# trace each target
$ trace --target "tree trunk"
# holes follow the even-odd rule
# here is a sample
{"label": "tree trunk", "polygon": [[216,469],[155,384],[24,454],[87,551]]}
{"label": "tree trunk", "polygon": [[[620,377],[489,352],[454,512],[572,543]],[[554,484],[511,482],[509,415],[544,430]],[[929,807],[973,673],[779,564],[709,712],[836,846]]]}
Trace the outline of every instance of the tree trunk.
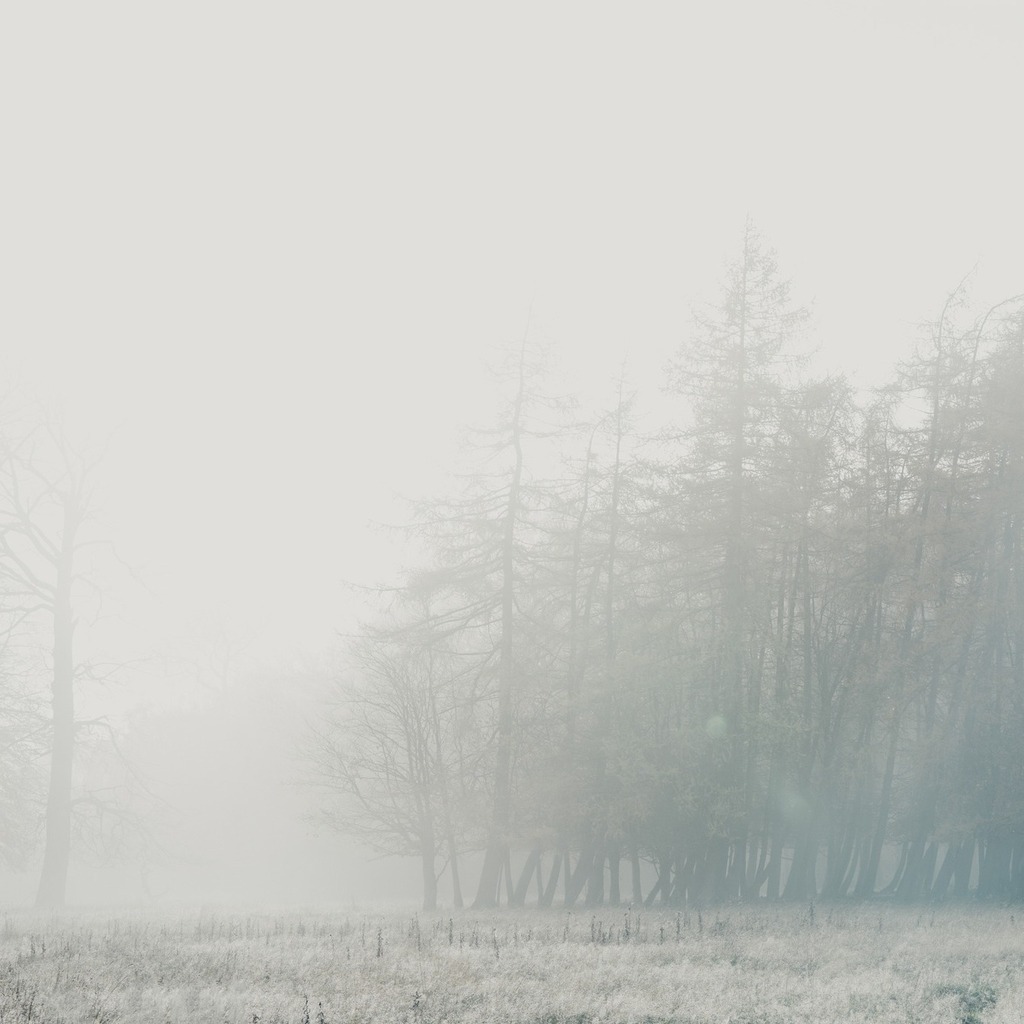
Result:
{"label": "tree trunk", "polygon": [[640,856],[638,847],[635,841],[631,845],[630,853],[631,869],[631,901],[637,907],[643,906],[643,901]]}
{"label": "tree trunk", "polygon": [[960,848],[960,843],[951,841],[948,845],[938,872],[929,891],[929,896],[932,901],[941,901],[945,898],[954,869],[958,852]]}
{"label": "tree trunk", "polygon": [[605,896],[604,888],[605,862],[604,844],[599,844],[590,868],[586,886],[587,890],[586,906],[598,906],[603,905]]}
{"label": "tree trunk", "polygon": [[610,905],[617,906],[621,903],[620,884],[620,872],[621,850],[617,844],[612,844],[609,849],[608,857],[609,869],[609,893],[608,898]]}
{"label": "tree trunk", "polygon": [[890,739],[885,770],[880,794],[875,832],[871,847],[868,861],[864,866],[863,873],[858,879],[856,894],[859,898],[868,898],[874,893],[881,855],[887,832],[900,724],[898,714],[891,723]]}
{"label": "tree trunk", "polygon": [[524,907],[529,886],[535,871],[539,874],[541,850],[540,846],[535,846],[529,855],[516,884],[510,904],[511,906]]}
{"label": "tree trunk", "polygon": [[594,847],[586,847],[581,853],[575,868],[570,871],[568,855],[566,855],[565,894],[564,901],[567,907],[574,905],[589,878],[595,856]]}
{"label": "tree trunk", "polygon": [[969,892],[969,887],[973,869],[976,841],[974,837],[963,840],[957,855],[953,870],[953,889],[954,897],[958,899],[965,899]]}
{"label": "tree trunk", "polygon": [[453,845],[451,849],[450,868],[452,884],[453,898],[453,906],[457,909],[463,909],[464,903],[458,865],[458,857]]}
{"label": "tree trunk", "polygon": [[423,886],[423,911],[434,911],[437,907],[437,877],[435,871],[435,844],[431,828],[431,832],[425,832],[421,837],[421,862]]}
{"label": "tree trunk", "polygon": [[53,739],[46,816],[46,839],[42,870],[36,901],[37,907],[59,907],[65,905],[71,843],[72,779],[75,735],[73,639],[74,625],[71,602],[75,525],[75,508],[69,501],[65,506],[64,527],[61,549],[57,567],[57,582],[53,607],[54,629],[52,696],[53,720]]}
{"label": "tree trunk", "polygon": [[525,337],[520,357],[518,390],[512,421],[512,438],[515,460],[508,496],[503,527],[500,661],[498,669],[498,712],[493,813],[489,838],[474,905],[476,909],[494,907],[499,903],[500,875],[509,855],[509,840],[508,831],[511,819],[513,703],[513,692],[516,674],[514,662],[515,650],[513,634],[515,613],[515,564],[514,559],[516,524],[520,509],[520,490],[523,468],[522,425],[525,384]]}
{"label": "tree trunk", "polygon": [[[568,856],[561,851],[556,851],[550,873],[539,902],[541,907],[548,907],[552,906],[554,897],[561,871],[562,863]],[[538,884],[540,879],[540,875],[538,870]]]}

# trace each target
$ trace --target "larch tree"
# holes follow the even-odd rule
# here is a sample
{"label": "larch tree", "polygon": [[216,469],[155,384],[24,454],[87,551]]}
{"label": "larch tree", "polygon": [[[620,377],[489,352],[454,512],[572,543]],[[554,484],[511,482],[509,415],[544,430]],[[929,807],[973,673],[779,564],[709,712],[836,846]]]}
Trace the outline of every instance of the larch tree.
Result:
{"label": "larch tree", "polygon": [[774,483],[767,473],[773,440],[779,428],[783,378],[792,359],[791,346],[808,317],[805,309],[791,305],[788,282],[779,275],[776,254],[764,244],[748,218],[740,256],[728,266],[722,297],[712,309],[697,315],[695,334],[671,369],[670,388],[691,402],[693,422],[683,433],[684,449],[676,461],[683,542],[702,564],[691,564],[687,574],[704,596],[696,603],[704,609],[697,642],[704,684],[700,705],[718,749],[708,767],[708,783],[716,792],[714,818],[699,841],[705,848],[707,870],[700,877],[707,894],[739,893],[745,868],[757,756],[756,735],[762,661],[759,648],[762,589],[766,586],[765,539],[773,530],[771,493]]}
{"label": "larch tree", "polygon": [[545,615],[551,582],[540,566],[546,557],[543,511],[546,500],[542,472],[551,461],[544,447],[561,424],[535,423],[550,415],[560,419],[562,402],[545,397],[541,390],[542,360],[533,352],[528,333],[497,375],[505,400],[494,426],[476,430],[470,453],[477,462],[464,477],[460,494],[438,502],[421,503],[416,528],[430,546],[434,560],[418,579],[429,582],[432,598],[430,627],[438,636],[459,636],[458,645],[473,682],[477,723],[489,735],[490,765],[482,781],[489,808],[482,867],[473,904],[477,907],[496,906],[500,900],[503,878],[508,901],[516,899],[511,859],[512,847],[530,830],[516,802],[516,779],[527,759],[528,731],[521,727],[547,699],[551,663],[556,657]]}

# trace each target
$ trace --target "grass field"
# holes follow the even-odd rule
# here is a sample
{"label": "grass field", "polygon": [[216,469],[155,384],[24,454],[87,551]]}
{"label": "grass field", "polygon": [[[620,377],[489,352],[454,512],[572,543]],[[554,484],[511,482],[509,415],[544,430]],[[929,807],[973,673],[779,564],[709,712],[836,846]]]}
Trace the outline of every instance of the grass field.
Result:
{"label": "grass field", "polygon": [[848,1021],[983,1024],[1024,1021],[1024,918],[1016,908],[904,909],[870,906],[730,908],[686,913],[618,910],[433,914],[370,911],[126,913],[80,912],[53,916],[9,910],[0,917],[0,1022],[79,1022],[321,1024],[340,1022],[513,1022],[517,1024],[711,1022],[754,1024]]}

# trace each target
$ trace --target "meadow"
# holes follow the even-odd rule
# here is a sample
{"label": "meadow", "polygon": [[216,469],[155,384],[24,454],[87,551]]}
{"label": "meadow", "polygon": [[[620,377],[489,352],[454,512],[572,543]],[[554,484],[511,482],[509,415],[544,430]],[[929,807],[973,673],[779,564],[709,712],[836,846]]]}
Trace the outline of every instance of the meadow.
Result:
{"label": "meadow", "polygon": [[0,1024],[92,1022],[254,1024],[306,1024],[508,1022],[512,1024],[664,1024],[670,1022],[753,1024],[848,1021],[983,1024],[1024,1020],[1024,920],[1014,907],[906,908],[871,905],[727,907],[699,912],[617,909],[438,913],[360,909],[244,913],[225,909],[181,911],[68,912],[50,915],[8,909],[0,918]]}

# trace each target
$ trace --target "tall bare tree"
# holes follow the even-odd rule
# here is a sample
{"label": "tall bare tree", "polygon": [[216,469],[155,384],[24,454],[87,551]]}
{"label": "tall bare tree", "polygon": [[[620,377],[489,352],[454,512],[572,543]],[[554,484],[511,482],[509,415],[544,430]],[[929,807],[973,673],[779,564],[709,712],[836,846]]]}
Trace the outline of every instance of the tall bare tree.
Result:
{"label": "tall bare tree", "polygon": [[38,906],[61,906],[65,901],[71,849],[73,775],[76,730],[74,633],[76,625],[74,595],[79,577],[76,560],[84,542],[81,533],[90,516],[90,467],[56,429],[33,432],[18,443],[7,442],[0,467],[0,585],[23,619],[40,616],[49,621],[51,664],[50,770],[46,802],[44,858],[36,901]]}

